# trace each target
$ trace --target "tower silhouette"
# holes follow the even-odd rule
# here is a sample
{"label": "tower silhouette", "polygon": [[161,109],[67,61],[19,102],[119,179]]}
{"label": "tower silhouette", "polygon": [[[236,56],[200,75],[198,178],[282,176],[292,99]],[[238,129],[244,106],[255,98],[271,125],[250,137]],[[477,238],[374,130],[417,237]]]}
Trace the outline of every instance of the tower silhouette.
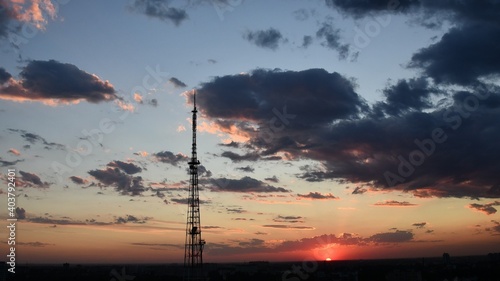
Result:
{"label": "tower silhouette", "polygon": [[197,159],[196,142],[196,124],[197,120],[196,97],[196,92],[193,93],[193,103],[194,107],[192,111],[192,155],[190,161],[188,162],[189,168],[190,181],[189,188],[188,207],[186,229],[184,264],[185,269],[184,276],[184,280],[188,281],[195,280],[204,280],[203,263],[203,259],[202,257],[205,240],[201,239],[200,206],[198,180],[198,166],[201,162]]}

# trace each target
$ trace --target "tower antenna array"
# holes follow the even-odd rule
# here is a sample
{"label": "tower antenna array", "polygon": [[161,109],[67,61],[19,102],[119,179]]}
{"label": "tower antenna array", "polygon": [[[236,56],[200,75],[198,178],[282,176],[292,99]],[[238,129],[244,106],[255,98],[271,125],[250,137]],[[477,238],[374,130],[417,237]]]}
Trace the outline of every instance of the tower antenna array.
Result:
{"label": "tower antenna array", "polygon": [[197,158],[196,136],[197,124],[196,91],[193,92],[193,103],[194,107],[192,111],[192,153],[190,161],[188,162],[189,168],[190,181],[189,188],[188,207],[186,229],[184,264],[185,269],[184,280],[188,281],[195,280],[204,280],[203,265],[203,259],[202,257],[205,240],[201,239],[200,206],[198,180],[198,166],[200,162]]}

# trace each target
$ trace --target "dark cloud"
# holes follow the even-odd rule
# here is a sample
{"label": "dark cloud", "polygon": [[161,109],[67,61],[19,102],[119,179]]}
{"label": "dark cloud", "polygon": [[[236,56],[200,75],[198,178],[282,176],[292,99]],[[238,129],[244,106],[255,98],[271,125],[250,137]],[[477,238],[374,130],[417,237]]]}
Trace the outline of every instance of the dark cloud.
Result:
{"label": "dark cloud", "polygon": [[377,243],[397,243],[408,242],[412,240],[414,236],[413,232],[397,230],[394,232],[390,232],[380,233],[373,235],[368,239],[371,241]]}
{"label": "dark cloud", "polygon": [[197,171],[198,169],[198,175],[201,177],[210,177],[212,176],[212,172],[205,167],[206,166],[200,165],[199,164]]}
{"label": "dark cloud", "polygon": [[246,167],[237,167],[236,169],[241,171],[249,173],[253,173],[255,170],[255,169],[249,166],[244,166]]}
{"label": "dark cloud", "polygon": [[176,154],[173,153],[169,151],[161,151],[163,152],[154,153],[153,155],[159,162],[170,164],[174,166],[178,166],[179,162],[185,162],[182,164],[187,164],[189,157],[180,153]]}
{"label": "dark cloud", "polygon": [[97,170],[99,169],[89,171],[88,173],[98,180],[102,184],[106,186],[114,186],[119,193],[126,195],[141,195],[146,189],[143,185],[143,179],[139,176],[133,177],[124,173],[117,168],[109,167],[103,170]]}
{"label": "dark cloud", "polygon": [[231,143],[220,143],[219,146],[229,147],[234,148],[238,148],[240,147],[240,143],[233,141],[229,142]]}
{"label": "dark cloud", "polygon": [[496,206],[500,206],[500,201],[490,202],[492,203],[482,204],[474,203],[468,205],[468,208],[477,210],[478,211],[482,212],[487,215],[495,214],[497,211],[497,209],[493,207]]}
{"label": "dark cloud", "polygon": [[368,190],[364,188],[357,186],[359,187],[357,187],[353,190],[352,194],[362,194],[368,191]]}
{"label": "dark cloud", "polygon": [[69,177],[72,182],[76,184],[82,185],[86,183],[87,181],[84,179],[80,177],[76,176],[71,176]]}
{"label": "dark cloud", "polygon": [[426,79],[422,78],[417,79],[399,80],[395,85],[391,85],[382,91],[385,97],[385,102],[379,102],[373,106],[373,112],[380,117],[382,113],[392,116],[397,116],[412,111],[420,111],[431,108],[433,105],[431,101],[431,94],[439,94],[439,91],[431,87]]}
{"label": "dark cloud", "polygon": [[116,218],[115,223],[119,224],[130,223],[144,224],[150,218],[142,218],[140,219],[132,215],[127,215],[124,217],[120,217]]}
{"label": "dark cloud", "polygon": [[33,186],[34,185],[38,187],[47,188],[49,187],[49,183],[45,182],[42,182],[42,181],[38,175],[31,173],[22,171],[18,171],[21,176],[21,180],[23,181],[23,185]]}
{"label": "dark cloud", "polygon": [[354,92],[354,87],[351,81],[336,73],[329,73],[322,69],[311,69],[303,71],[289,71],[257,69],[249,74],[232,75],[214,78],[211,82],[205,83],[197,91],[197,103],[203,114],[214,121],[220,131],[231,132],[231,128],[239,134],[250,137],[249,145],[260,149],[242,156],[233,152],[224,152],[223,156],[236,161],[247,160],[256,160],[260,157],[270,155],[286,147],[294,150],[307,148],[311,131],[322,127],[329,126],[336,120],[357,118],[360,113],[368,109],[366,104],[359,95]]}
{"label": "dark cloud", "polygon": [[422,69],[425,74],[432,78],[438,83],[454,83],[464,85],[474,84],[480,78],[500,74],[498,66],[500,63],[500,54],[497,43],[500,39],[500,25],[484,24],[475,24],[452,28],[442,37],[440,41],[426,48],[421,49],[413,55],[409,66]]}
{"label": "dark cloud", "polygon": [[[500,155],[500,150],[491,140],[500,137],[500,129],[492,122],[500,116],[500,91],[498,87],[490,85],[473,88],[474,92],[462,91],[453,94],[448,106],[443,107],[426,112],[409,112],[398,117],[375,118],[367,117],[360,120],[344,121],[335,125],[329,130],[311,134],[306,157],[322,161],[323,166],[305,171],[298,177],[311,181],[322,181],[328,179],[345,179],[353,183],[368,183],[376,189],[389,189],[406,191],[420,197],[477,197],[496,198],[500,197],[500,177],[494,170],[500,168],[497,159]],[[282,148],[298,156],[305,156],[300,152],[294,152],[288,148]]]}
{"label": "dark cloud", "polygon": [[240,207],[237,208],[226,208],[226,212],[229,214],[234,213],[241,214],[239,213],[244,213],[248,212]]}
{"label": "dark cloud", "polygon": [[307,35],[303,37],[302,47],[305,48],[309,47],[312,43],[313,41],[313,37],[308,35]]}
{"label": "dark cloud", "polygon": [[398,207],[406,207],[417,206],[417,204],[414,204],[407,201],[401,201],[389,200],[385,200],[387,201],[379,202],[375,203],[374,206],[379,206]]}
{"label": "dark cloud", "polygon": [[50,104],[78,102],[84,100],[95,103],[117,99],[116,92],[112,85],[108,81],[104,81],[95,75],[90,74],[71,64],[58,62],[54,60],[44,61],[32,60],[24,67],[19,75],[21,80],[11,80],[0,87],[0,99],[4,99],[18,101],[40,101]]}
{"label": "dark cloud", "polygon": [[29,222],[42,224],[59,225],[86,225],[86,223],[81,221],[72,220],[68,218],[58,219],[56,219],[48,217],[35,217],[29,219]]}
{"label": "dark cloud", "polygon": [[247,176],[240,179],[229,179],[225,178],[211,179],[210,182],[212,185],[207,187],[213,191],[228,192],[264,192],[290,192],[282,187],[275,187],[267,184],[259,180]]}
{"label": "dark cloud", "polygon": [[310,192],[307,194],[298,194],[296,195],[300,198],[305,198],[317,200],[321,200],[326,199],[330,200],[335,199],[339,199],[339,198],[330,193],[326,194],[322,194],[318,192]]}
{"label": "dark cloud", "polygon": [[282,216],[280,215],[272,220],[275,222],[279,222],[292,223],[302,223],[304,222],[303,217],[299,216]]}
{"label": "dark cloud", "polygon": [[414,6],[418,6],[420,4],[420,0],[368,0],[370,1],[362,0],[325,0],[327,6],[337,9],[345,14],[355,16],[353,17],[359,18],[370,14],[376,12],[393,12],[397,13],[402,12],[408,12],[408,9]]}
{"label": "dark cloud", "polygon": [[279,156],[269,156],[263,157],[263,156],[259,154],[254,152],[250,152],[242,155],[231,151],[225,151],[220,155],[223,157],[229,158],[230,159],[234,162],[249,161],[253,162],[261,160],[265,160],[272,161],[281,160],[283,159]]}
{"label": "dark cloud", "polygon": [[113,167],[121,169],[121,170],[130,175],[138,173],[142,171],[142,168],[132,163],[128,163],[120,161],[113,161],[107,164],[108,167]]}
{"label": "dark cloud", "polygon": [[326,40],[323,45],[329,48],[338,52],[339,59],[343,60],[347,58],[349,54],[349,49],[350,49],[348,44],[341,44],[340,29],[334,28],[332,24],[324,22],[321,27],[316,33],[316,37]]}
{"label": "dark cloud", "polygon": [[265,179],[266,181],[275,182],[273,183],[278,183],[279,181],[279,180],[274,174],[274,176],[266,178]]}
{"label": "dark cloud", "polygon": [[26,219],[26,212],[24,208],[16,207],[15,211],[16,215],[16,218],[20,220],[25,219]]}
{"label": "dark cloud", "polygon": [[174,77],[173,77],[169,79],[169,82],[173,84],[176,88],[183,88],[187,87],[187,85],[178,79]]}
{"label": "dark cloud", "polygon": [[187,19],[188,15],[185,10],[169,6],[169,1],[163,0],[134,0],[134,1],[129,8],[133,11],[144,14],[149,17],[158,19],[164,21],[169,21],[173,23],[177,26],[183,21]]}
{"label": "dark cloud", "polygon": [[266,240],[258,239],[253,238],[248,241],[242,241],[238,243],[240,245],[238,246],[247,247],[257,247],[263,245],[264,245],[265,241]]}
{"label": "dark cloud", "polygon": [[0,1],[0,39],[6,38],[8,37],[9,29],[9,22],[10,20],[15,18],[15,16],[12,10],[8,7],[6,2],[4,1]]}
{"label": "dark cloud", "polygon": [[[0,67],[0,85],[1,85],[8,81],[12,77],[10,73],[7,72],[4,68]],[[0,31],[0,36],[1,38],[1,33],[2,32]],[[1,14],[1,10],[0,11]],[[1,27],[0,28],[0,29],[1,30]],[[1,5],[1,2],[0,4]],[[1,19],[0,21],[1,22]],[[1,7],[0,8],[1,9]],[[1,23],[0,24],[1,25]]]}
{"label": "dark cloud", "polygon": [[135,216],[131,215],[125,215],[124,217],[118,216],[120,217],[115,217],[115,220],[111,222],[102,222],[95,219],[86,219],[85,221],[75,220],[68,217],[63,217],[59,219],[55,219],[50,216],[30,218],[28,221],[33,223],[46,224],[54,225],[54,227],[57,225],[101,225],[101,226],[117,224],[132,223],[142,224],[147,222],[151,217],[145,217],[139,218]]}
{"label": "dark cloud", "polygon": [[[263,124],[276,120],[274,125],[279,126],[283,122],[288,121],[290,126],[299,127],[310,124],[323,125],[337,119],[356,117],[363,109],[367,109],[366,104],[359,95],[354,92],[354,85],[347,79],[336,72],[330,73],[322,69],[312,69],[301,71],[289,71],[257,69],[248,74],[229,75],[215,78],[210,82],[202,84],[201,88],[197,90],[197,102],[203,113],[212,118],[223,118],[229,121],[233,118],[243,118]],[[221,123],[221,126],[237,125],[241,129],[250,133],[251,129],[244,126],[249,124],[231,122],[227,124]],[[300,120],[279,120],[287,117],[292,118],[288,115],[300,116]]]}
{"label": "dark cloud", "polygon": [[[419,17],[420,23],[428,27],[440,26],[439,22],[448,21],[456,25],[485,24],[500,24],[500,3],[497,1],[457,1],[459,0],[447,1],[419,0],[421,9],[414,9],[410,11],[415,14],[422,12],[423,16]],[[432,24],[428,25],[428,21],[425,21],[430,19]],[[416,0],[414,4],[418,4]]]}
{"label": "dark cloud", "polygon": [[203,226],[203,229],[225,229],[223,227],[217,226]]}
{"label": "dark cloud", "polygon": [[256,161],[260,159],[260,155],[259,155],[256,153],[249,153],[242,155],[239,154],[231,151],[225,151],[220,155],[223,157],[229,158],[230,159],[234,162],[247,161]]}
{"label": "dark cloud", "polygon": [[26,130],[14,129],[7,129],[12,132],[19,133],[22,138],[26,141],[32,144],[35,144],[39,143],[44,145],[46,149],[51,149],[53,148],[63,150],[65,149],[65,146],[61,144],[47,141],[47,140],[39,135],[25,131]]}
{"label": "dark cloud", "polygon": [[154,107],[157,107],[158,105],[158,100],[156,99],[152,99],[148,101],[148,104]]}
{"label": "dark cloud", "polygon": [[280,31],[274,28],[270,28],[266,30],[254,31],[249,31],[245,33],[243,37],[250,42],[260,47],[264,48],[268,48],[274,50],[276,50],[281,42],[285,41]]}
{"label": "dark cloud", "polygon": [[424,228],[427,224],[426,222],[422,222],[420,223],[415,223],[411,225],[414,226],[417,228]]}
{"label": "dark cloud", "polygon": [[10,161],[2,160],[1,156],[0,159],[0,167],[10,167],[14,166],[18,163],[23,161],[22,159],[13,161]]}

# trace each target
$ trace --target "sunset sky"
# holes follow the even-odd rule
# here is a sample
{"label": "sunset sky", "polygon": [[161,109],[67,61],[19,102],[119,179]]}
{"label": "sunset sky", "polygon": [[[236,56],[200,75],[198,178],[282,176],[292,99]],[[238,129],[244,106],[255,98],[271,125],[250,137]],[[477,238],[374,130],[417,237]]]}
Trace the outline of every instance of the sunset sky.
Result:
{"label": "sunset sky", "polygon": [[[7,169],[17,169],[17,261],[21,263],[53,263],[182,262],[184,254],[188,168],[190,154],[192,96],[195,91],[198,109],[198,147],[202,234],[206,242],[204,262],[267,260],[360,259],[440,256],[446,251],[452,256],[500,253],[500,101],[500,1],[364,0],[285,0],[267,1],[233,0],[130,0],[126,1],[32,0],[0,0],[0,206],[7,206]],[[2,253],[7,253],[7,230],[2,227]],[[0,218],[7,224],[7,207],[2,207]]]}

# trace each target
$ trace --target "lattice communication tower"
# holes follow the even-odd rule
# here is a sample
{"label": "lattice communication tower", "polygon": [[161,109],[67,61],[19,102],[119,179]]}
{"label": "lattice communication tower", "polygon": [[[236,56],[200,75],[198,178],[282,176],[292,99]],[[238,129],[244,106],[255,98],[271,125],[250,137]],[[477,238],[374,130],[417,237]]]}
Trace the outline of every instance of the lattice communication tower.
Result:
{"label": "lattice communication tower", "polygon": [[188,207],[186,229],[184,265],[185,269],[184,280],[188,281],[195,280],[204,280],[203,263],[203,259],[202,255],[205,242],[201,237],[200,206],[198,180],[198,166],[200,162],[197,158],[196,137],[197,123],[196,92],[194,92],[193,99],[194,107],[192,111],[192,155],[190,161],[188,162],[189,168],[190,181],[189,188]]}

